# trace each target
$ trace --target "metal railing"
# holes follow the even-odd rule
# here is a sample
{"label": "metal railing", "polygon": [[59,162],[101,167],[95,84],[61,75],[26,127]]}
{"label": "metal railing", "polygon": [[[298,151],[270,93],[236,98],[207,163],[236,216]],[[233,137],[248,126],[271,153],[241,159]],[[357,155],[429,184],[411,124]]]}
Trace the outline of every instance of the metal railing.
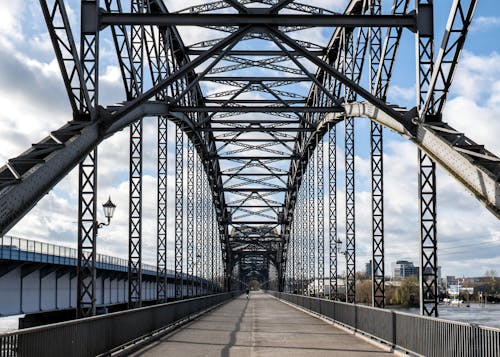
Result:
{"label": "metal railing", "polygon": [[32,328],[4,334],[0,334],[0,357],[21,357],[25,356],[50,357],[83,357],[103,354],[141,338],[146,337],[177,322],[232,298],[236,293],[230,292],[163,304],[99,316]]}
{"label": "metal railing", "polygon": [[[11,260],[18,260],[44,263],[77,266],[77,249],[53,244],[47,243],[21,238],[9,236],[0,237],[0,259]],[[96,254],[96,265],[98,269],[116,270],[126,272],[128,268],[128,260],[101,254]],[[156,274],[156,266],[146,264],[142,264],[143,273]],[[173,270],[167,272],[173,274]]]}
{"label": "metal railing", "polygon": [[394,348],[401,349],[407,352],[430,357],[453,356],[463,356],[500,357],[500,329],[496,328],[452,321],[437,318],[427,317],[390,310],[352,304],[305,296],[269,291],[271,295],[299,306],[328,318],[335,322],[387,344]]}

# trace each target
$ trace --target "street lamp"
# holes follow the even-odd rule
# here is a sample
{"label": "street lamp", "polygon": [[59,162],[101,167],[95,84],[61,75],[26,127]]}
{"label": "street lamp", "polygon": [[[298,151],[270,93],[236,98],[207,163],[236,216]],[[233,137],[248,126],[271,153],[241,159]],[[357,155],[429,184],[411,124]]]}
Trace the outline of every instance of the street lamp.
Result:
{"label": "street lamp", "polygon": [[111,201],[110,197],[108,197],[108,201],[103,204],[103,206],[104,214],[107,219],[107,223],[99,223],[97,224],[97,228],[101,228],[105,226],[109,226],[111,218],[113,217],[114,212],[116,208],[116,205]]}

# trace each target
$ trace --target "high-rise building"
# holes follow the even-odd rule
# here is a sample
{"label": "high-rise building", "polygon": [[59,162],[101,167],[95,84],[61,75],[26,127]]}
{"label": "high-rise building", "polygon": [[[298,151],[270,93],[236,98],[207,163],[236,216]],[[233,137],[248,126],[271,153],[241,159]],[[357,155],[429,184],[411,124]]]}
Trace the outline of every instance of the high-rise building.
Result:
{"label": "high-rise building", "polygon": [[413,262],[408,261],[404,260],[399,260],[394,264],[393,265],[393,278],[396,279],[404,279],[411,276],[415,276],[418,277],[419,275],[419,267],[415,266],[414,266]]}
{"label": "high-rise building", "polygon": [[365,264],[365,272],[368,278],[370,278],[372,275],[372,260],[369,260],[369,262]]}

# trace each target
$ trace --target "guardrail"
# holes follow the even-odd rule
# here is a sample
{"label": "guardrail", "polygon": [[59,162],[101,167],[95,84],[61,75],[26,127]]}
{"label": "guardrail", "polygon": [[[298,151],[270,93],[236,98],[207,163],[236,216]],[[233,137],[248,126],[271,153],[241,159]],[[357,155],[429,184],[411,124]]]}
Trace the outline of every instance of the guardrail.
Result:
{"label": "guardrail", "polygon": [[[21,238],[9,236],[0,237],[0,259],[17,260],[21,260],[37,262],[76,266],[78,253],[76,249],[68,247],[47,243]],[[118,270],[126,272],[128,268],[128,260],[101,254],[96,254],[96,264],[97,268],[101,269]],[[143,272],[148,272],[152,274],[156,274],[156,266],[146,264],[142,264]],[[169,270],[168,274],[174,274],[173,270]]]}
{"label": "guardrail", "polygon": [[342,325],[361,333],[374,338],[393,347],[412,353],[429,357],[454,356],[463,356],[500,357],[500,329],[416,315],[389,310],[305,296],[269,291],[267,292],[279,299],[284,300],[326,317]]}
{"label": "guardrail", "polygon": [[232,298],[236,293],[230,292],[157,305],[99,316],[32,328],[4,334],[0,334],[0,357],[22,357],[26,356],[49,357],[79,357],[94,356],[107,353],[110,351],[142,337],[146,337],[175,323]]}

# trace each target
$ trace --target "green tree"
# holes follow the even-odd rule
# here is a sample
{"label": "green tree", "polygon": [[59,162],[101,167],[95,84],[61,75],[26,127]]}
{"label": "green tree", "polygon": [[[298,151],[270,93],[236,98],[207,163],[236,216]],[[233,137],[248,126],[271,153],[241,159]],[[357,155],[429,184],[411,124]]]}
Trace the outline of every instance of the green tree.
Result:
{"label": "green tree", "polygon": [[411,276],[406,278],[402,281],[401,285],[397,290],[395,295],[395,299],[397,303],[404,306],[408,306],[413,305],[418,303],[419,299],[419,289],[417,277]]}
{"label": "green tree", "polygon": [[371,304],[372,292],[372,287],[371,280],[370,280],[364,279],[366,280],[357,281],[356,284],[356,302],[363,303]]}

